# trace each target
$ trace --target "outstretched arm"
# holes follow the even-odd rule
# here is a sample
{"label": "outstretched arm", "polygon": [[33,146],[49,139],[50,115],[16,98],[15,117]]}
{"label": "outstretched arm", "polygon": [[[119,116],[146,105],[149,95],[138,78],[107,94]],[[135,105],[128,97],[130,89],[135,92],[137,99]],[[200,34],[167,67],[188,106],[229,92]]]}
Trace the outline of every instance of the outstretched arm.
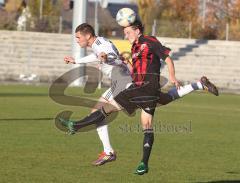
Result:
{"label": "outstretched arm", "polygon": [[169,74],[169,78],[172,83],[175,84],[176,88],[179,89],[181,85],[180,84],[176,78],[175,75],[175,69],[174,64],[171,58],[168,56],[165,60],[166,63],[168,67]]}
{"label": "outstretched arm", "polygon": [[69,63],[75,64],[79,64],[95,62],[99,61],[95,54],[91,54],[89,55],[79,59],[74,59],[73,57],[69,56],[64,57],[64,61],[68,64]]}
{"label": "outstretched arm", "polygon": [[174,64],[172,60],[169,55],[170,51],[171,51],[171,49],[167,47],[162,45],[159,41],[157,41],[155,46],[156,50],[155,48],[156,53],[159,57],[160,58],[165,61],[168,67],[169,76],[169,80],[175,85],[177,89],[180,89],[180,85],[181,86],[177,79],[176,80],[175,73],[175,69]]}

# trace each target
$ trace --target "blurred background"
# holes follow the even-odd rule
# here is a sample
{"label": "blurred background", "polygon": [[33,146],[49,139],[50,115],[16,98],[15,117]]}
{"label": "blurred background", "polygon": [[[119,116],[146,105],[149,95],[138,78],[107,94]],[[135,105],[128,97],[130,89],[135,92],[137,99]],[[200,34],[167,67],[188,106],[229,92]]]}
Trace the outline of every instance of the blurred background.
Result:
{"label": "blurred background", "polygon": [[[240,0],[184,0],[180,1],[174,0],[114,0],[109,0],[106,9],[100,6],[100,0],[89,0],[87,7],[87,22],[94,25],[96,16],[98,18],[97,22],[99,25],[99,35],[117,38],[115,37],[122,38],[122,33],[121,28],[115,23],[115,17],[118,10],[123,7],[129,7],[136,11],[139,15],[145,26],[145,34],[153,34],[157,36],[183,38],[206,39],[231,40],[240,40],[240,29],[239,25],[240,13]],[[74,2],[73,0],[0,0],[0,14],[1,20],[0,28],[3,30],[10,30],[29,31],[40,32],[63,33],[71,33],[72,25],[72,18]]]}
{"label": "blurred background", "polygon": [[[117,46],[121,52],[130,52],[130,44],[124,40],[122,28],[116,23],[115,18],[117,11],[125,6],[131,8],[136,12],[141,19],[145,27],[145,34],[157,36],[162,43],[172,49],[172,57],[176,64],[177,77],[183,82],[187,82],[198,79],[203,75],[210,77],[219,87],[223,91],[238,92],[240,88],[240,82],[239,75],[240,71],[238,55],[240,48],[240,5],[240,0],[128,0],[111,0],[107,1],[97,0],[88,0],[86,8],[87,15],[86,21],[95,28],[97,35],[106,37],[112,40]],[[24,83],[50,83],[72,67],[63,63],[63,57],[67,55],[71,55],[72,47],[72,32],[74,1],[70,0],[0,0],[0,39],[1,43],[0,48],[1,58],[0,79],[1,83],[21,82]],[[166,69],[163,69],[162,74],[167,77]],[[91,52],[91,50],[87,50],[85,54]]]}

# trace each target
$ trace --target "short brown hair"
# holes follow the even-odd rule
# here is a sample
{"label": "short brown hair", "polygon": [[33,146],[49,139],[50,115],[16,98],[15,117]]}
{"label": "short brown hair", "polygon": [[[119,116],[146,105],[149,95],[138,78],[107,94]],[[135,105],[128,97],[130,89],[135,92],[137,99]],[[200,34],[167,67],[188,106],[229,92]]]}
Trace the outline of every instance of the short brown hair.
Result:
{"label": "short brown hair", "polygon": [[90,35],[95,36],[95,32],[93,27],[87,23],[82,23],[84,24],[80,24],[75,30],[75,33],[79,32],[83,34],[92,34]]}
{"label": "short brown hair", "polygon": [[142,34],[144,31],[144,27],[139,19],[137,19],[131,24],[129,25],[133,28],[131,29],[137,30],[135,29],[139,29]]}

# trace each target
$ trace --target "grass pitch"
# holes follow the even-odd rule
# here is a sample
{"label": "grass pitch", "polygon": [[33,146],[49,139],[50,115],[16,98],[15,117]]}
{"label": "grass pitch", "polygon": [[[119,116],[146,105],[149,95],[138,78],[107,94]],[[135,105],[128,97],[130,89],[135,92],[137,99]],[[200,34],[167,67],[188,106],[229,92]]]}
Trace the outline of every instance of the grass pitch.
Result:
{"label": "grass pitch", "polygon": [[[113,123],[109,127],[111,142],[118,155],[117,161],[98,167],[91,166],[91,161],[95,160],[102,147],[95,130],[71,136],[67,136],[56,129],[54,125],[54,118],[59,111],[66,109],[74,111],[74,118],[80,118],[88,114],[89,108],[73,107],[60,105],[52,101],[48,96],[48,87],[20,86],[0,86],[0,182],[12,183],[19,182],[23,183],[32,182],[52,182],[56,183],[61,182],[68,183],[81,182],[161,182],[165,183],[170,182],[240,182],[240,95],[223,94],[218,97],[202,92],[191,94],[169,105],[157,109],[155,117],[155,140],[149,164],[150,172],[142,176],[138,176],[133,173],[141,158],[142,152],[142,143],[143,135],[139,125],[139,110],[134,117],[129,117],[124,113],[120,113]],[[66,93],[77,95],[85,95],[79,88],[71,88]],[[99,91],[91,96],[98,97],[103,91]]]}

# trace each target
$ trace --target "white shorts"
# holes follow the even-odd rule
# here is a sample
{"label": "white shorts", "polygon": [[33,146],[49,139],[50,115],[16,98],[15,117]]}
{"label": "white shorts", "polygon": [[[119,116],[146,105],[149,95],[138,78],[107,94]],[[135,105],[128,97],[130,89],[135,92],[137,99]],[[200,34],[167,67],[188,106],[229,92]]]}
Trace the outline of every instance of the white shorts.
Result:
{"label": "white shorts", "polygon": [[124,69],[120,67],[114,67],[111,74],[111,87],[106,90],[102,95],[103,98],[108,101],[112,100],[115,96],[117,96],[120,92],[129,87],[132,83],[132,79],[130,75],[124,71]]}

